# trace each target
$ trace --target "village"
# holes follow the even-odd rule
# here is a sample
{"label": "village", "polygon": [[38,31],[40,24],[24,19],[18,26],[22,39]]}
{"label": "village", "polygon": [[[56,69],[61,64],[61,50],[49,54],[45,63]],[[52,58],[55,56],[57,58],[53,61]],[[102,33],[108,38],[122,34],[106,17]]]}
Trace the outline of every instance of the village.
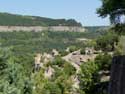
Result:
{"label": "village", "polygon": [[[71,76],[71,81],[72,79],[73,85],[72,85],[74,92],[75,90],[80,88],[79,86],[80,82],[78,76],[78,74],[81,70],[80,66],[82,66],[80,65],[89,61],[94,61],[94,60],[98,54],[101,54],[102,53],[101,49],[100,51],[93,50],[95,49],[92,47],[86,47],[85,49],[85,53],[83,54],[82,55],[80,49],[76,51],[74,51],[70,53],[65,56],[61,57],[62,59],[62,60],[66,61],[66,62],[71,64],[76,70],[75,74]],[[34,59],[35,59],[34,66],[34,72],[36,72],[36,73],[40,71],[42,69],[44,69],[44,75],[45,79],[52,79],[52,78],[54,75],[55,71],[53,67],[51,66],[47,66],[47,67],[45,66],[49,63],[52,63],[56,57],[61,56],[59,52],[55,49],[53,49],[51,53],[52,54],[44,53],[43,54],[37,53],[36,55]],[[103,82],[107,81],[111,78],[110,77],[109,75],[106,76],[105,74],[109,74],[109,71],[102,71],[104,70],[100,71],[98,74],[100,75],[100,81]],[[69,48],[67,48],[66,51],[69,52]],[[113,53],[108,53],[111,54]],[[57,65],[56,67],[58,67]]]}

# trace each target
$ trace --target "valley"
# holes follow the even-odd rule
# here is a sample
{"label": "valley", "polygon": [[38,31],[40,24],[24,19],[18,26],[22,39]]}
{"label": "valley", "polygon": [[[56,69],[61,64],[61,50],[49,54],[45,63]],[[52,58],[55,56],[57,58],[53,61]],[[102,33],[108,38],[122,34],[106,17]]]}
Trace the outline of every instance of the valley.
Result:
{"label": "valley", "polygon": [[[3,74],[1,74],[2,79],[0,79],[0,84],[1,84],[0,88],[5,87],[4,82],[9,83],[8,88],[10,88],[12,84],[16,89],[12,91],[7,91],[17,94],[18,91],[24,94],[81,94],[87,92],[86,90],[94,91],[89,87],[96,87],[97,82],[100,85],[108,83],[110,76],[104,73],[109,73],[109,68],[111,64],[111,59],[113,55],[114,50],[110,49],[113,48],[112,42],[117,41],[117,36],[113,33],[107,32],[109,26],[98,26],[84,27],[79,23],[74,20],[68,19],[70,20],[58,19],[58,20],[47,18],[32,16],[28,16],[16,15],[4,13],[0,13],[0,54],[0,58],[2,58],[1,67]],[[107,86],[102,90],[106,92]],[[7,92],[2,89],[1,88],[0,92]],[[3,77],[7,77],[11,81],[5,79]],[[111,44],[108,40],[112,40]],[[7,23],[3,23],[7,20],[8,19]],[[104,44],[107,42],[108,46]],[[109,51],[108,54],[104,52]],[[19,82],[20,84],[14,85]],[[94,94],[97,92],[92,92]],[[7,94],[9,93],[4,93]]]}

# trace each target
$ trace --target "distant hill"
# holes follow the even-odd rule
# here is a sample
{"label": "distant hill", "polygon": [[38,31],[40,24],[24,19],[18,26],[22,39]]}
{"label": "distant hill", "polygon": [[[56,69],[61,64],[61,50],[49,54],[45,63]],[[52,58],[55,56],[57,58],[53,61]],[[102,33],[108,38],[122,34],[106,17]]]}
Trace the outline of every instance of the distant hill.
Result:
{"label": "distant hill", "polygon": [[87,26],[83,27],[88,31],[90,32],[94,32],[99,31],[106,30],[110,28],[109,26]]}
{"label": "distant hill", "polygon": [[42,17],[36,16],[26,16],[13,14],[7,13],[0,13],[0,26],[61,26],[59,25],[64,26],[82,26],[81,23],[80,23],[73,19],[67,19],[69,20],[63,19],[54,19]]}

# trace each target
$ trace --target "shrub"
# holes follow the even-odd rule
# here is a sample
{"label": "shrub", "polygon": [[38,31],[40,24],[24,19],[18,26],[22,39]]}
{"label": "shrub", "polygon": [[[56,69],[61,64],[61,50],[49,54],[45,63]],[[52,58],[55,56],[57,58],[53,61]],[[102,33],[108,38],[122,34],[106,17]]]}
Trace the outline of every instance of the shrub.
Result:
{"label": "shrub", "polygon": [[80,53],[84,55],[85,53],[85,48],[82,48],[80,51]]}
{"label": "shrub", "polygon": [[75,46],[70,46],[69,49],[70,52],[74,52],[75,51],[79,49]]}

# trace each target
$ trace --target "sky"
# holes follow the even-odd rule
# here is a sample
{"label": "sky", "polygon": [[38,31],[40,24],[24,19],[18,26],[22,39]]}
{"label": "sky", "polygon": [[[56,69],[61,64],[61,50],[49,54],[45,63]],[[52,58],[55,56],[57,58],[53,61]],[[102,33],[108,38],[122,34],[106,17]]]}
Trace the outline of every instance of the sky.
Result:
{"label": "sky", "polygon": [[1,0],[0,3],[0,12],[6,12],[16,14],[29,15],[36,16],[47,17],[57,19],[63,18],[68,19],[72,18],[73,19],[77,20],[77,21],[82,23],[83,26],[98,26],[109,25],[110,23],[108,18],[103,19],[99,17],[98,16],[96,13],[96,9],[100,7],[101,5],[101,0]]}

